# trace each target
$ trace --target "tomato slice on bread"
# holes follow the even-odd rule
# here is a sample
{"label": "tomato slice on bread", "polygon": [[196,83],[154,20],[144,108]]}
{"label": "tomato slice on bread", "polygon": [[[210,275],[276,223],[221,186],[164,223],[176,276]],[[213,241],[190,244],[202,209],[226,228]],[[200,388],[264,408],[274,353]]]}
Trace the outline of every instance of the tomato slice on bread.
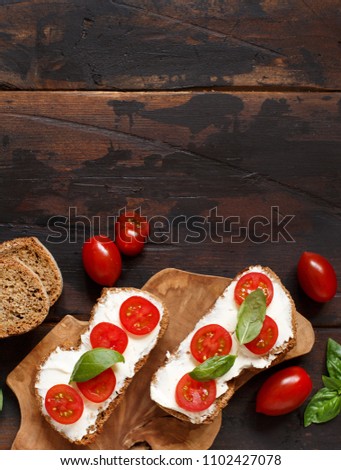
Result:
{"label": "tomato slice on bread", "polygon": [[176,389],[176,396],[175,396],[178,406],[186,410],[195,412],[207,409],[216,399],[216,385],[215,380],[211,380],[204,382],[197,381],[191,378],[189,374],[185,374],[178,383]]}
{"label": "tomato slice on bread", "polygon": [[104,371],[90,380],[83,382],[77,382],[77,385],[82,394],[89,400],[96,403],[100,403],[106,400],[111,395],[115,388],[116,384],[116,378],[113,369],[109,368]]}
{"label": "tomato slice on bread", "polygon": [[266,297],[266,304],[267,306],[271,303],[273,296],[274,291],[272,282],[269,277],[262,273],[258,272],[248,272],[239,279],[236,285],[234,293],[234,297],[237,304],[241,305],[247,296],[253,291],[257,289],[262,289]]}
{"label": "tomato slice on bread", "polygon": [[128,337],[126,333],[123,329],[112,323],[108,322],[101,322],[96,325],[91,331],[90,336],[90,341],[93,348],[97,348],[100,347],[105,348],[112,349],[122,354],[125,350],[127,346],[128,342]]}
{"label": "tomato slice on bread", "polygon": [[201,363],[207,360],[208,358],[219,355],[228,355],[232,346],[232,339],[229,332],[219,324],[210,324],[202,327],[195,333],[191,341],[190,348],[193,356],[197,361]]}
{"label": "tomato slice on bread", "polygon": [[258,336],[253,340],[248,343],[245,343],[245,347],[255,354],[260,355],[265,354],[272,349],[276,342],[278,337],[278,327],[276,322],[270,317],[266,315],[263,324],[262,328]]}
{"label": "tomato slice on bread", "polygon": [[155,329],[160,319],[160,313],[157,307],[144,297],[138,296],[132,296],[122,303],[119,314],[122,325],[128,332],[137,335],[146,335]]}
{"label": "tomato slice on bread", "polygon": [[65,384],[56,384],[47,391],[45,398],[45,407],[48,414],[57,422],[63,424],[72,424],[79,420],[82,415],[84,408],[83,400],[79,393],[72,386]]}

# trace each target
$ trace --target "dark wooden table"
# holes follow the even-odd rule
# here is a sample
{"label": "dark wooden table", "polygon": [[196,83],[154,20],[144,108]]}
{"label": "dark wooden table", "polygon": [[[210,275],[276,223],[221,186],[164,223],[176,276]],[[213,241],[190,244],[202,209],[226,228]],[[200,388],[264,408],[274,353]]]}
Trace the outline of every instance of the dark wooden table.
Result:
{"label": "dark wooden table", "polygon": [[[100,230],[112,234],[111,219],[124,207],[141,209],[152,221],[153,238],[139,257],[124,260],[123,273],[117,285],[141,287],[153,274],[168,266],[194,272],[231,277],[253,262],[271,266],[291,292],[299,311],[313,323],[317,341],[311,353],[292,362],[307,369],[312,378],[315,390],[321,387],[321,376],[325,371],[325,350],[328,337],[341,342],[341,295],[323,306],[308,299],[298,287],[295,268],[303,250],[321,253],[341,272],[340,239],[341,74],[341,12],[338,0],[313,0],[280,2],[240,1],[225,2],[128,0],[124,1],[40,1],[20,2],[11,0],[0,2],[0,179],[0,240],[35,235],[52,251],[63,273],[64,293],[41,326],[29,333],[0,341],[0,385],[4,393],[4,408],[0,415],[0,449],[9,449],[20,424],[20,412],[16,398],[5,383],[7,375],[66,313],[85,321],[101,289],[85,277],[81,260],[82,243],[92,227],[100,220]],[[303,428],[303,407],[287,416],[271,418],[255,414],[255,396],[270,371],[260,374],[240,390],[223,414],[223,425],[212,449],[340,449],[340,417],[327,424]],[[203,223],[204,230],[198,231],[194,224]]]}

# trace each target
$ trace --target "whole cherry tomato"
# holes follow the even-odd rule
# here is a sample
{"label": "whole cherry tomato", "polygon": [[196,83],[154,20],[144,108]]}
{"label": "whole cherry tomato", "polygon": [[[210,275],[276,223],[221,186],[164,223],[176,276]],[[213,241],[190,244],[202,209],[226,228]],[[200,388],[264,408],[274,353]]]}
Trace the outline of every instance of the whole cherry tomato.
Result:
{"label": "whole cherry tomato", "polygon": [[120,251],[127,256],[135,256],[140,253],[143,249],[149,233],[149,225],[146,217],[136,212],[130,211],[124,213],[119,216],[115,225],[115,241]]}
{"label": "whole cherry tomato", "polygon": [[318,254],[310,252],[304,252],[301,256],[298,264],[297,271],[298,279],[301,286],[305,293],[312,299],[318,302],[326,302],[330,300],[335,296],[337,289],[337,278],[334,269],[328,260],[322,256]]}
{"label": "whole cherry tomato", "polygon": [[115,284],[121,274],[122,264],[120,253],[114,242],[107,237],[102,235],[98,235],[89,239],[83,244],[82,255],[83,264],[86,271],[93,281],[103,286],[111,287]]}
{"label": "whole cherry tomato", "polygon": [[274,416],[286,414],[291,412],[301,406],[308,397],[312,389],[312,382],[310,377],[304,369],[298,366],[291,366],[279,371],[275,373],[266,380],[258,391],[256,402],[256,411],[267,415]]}

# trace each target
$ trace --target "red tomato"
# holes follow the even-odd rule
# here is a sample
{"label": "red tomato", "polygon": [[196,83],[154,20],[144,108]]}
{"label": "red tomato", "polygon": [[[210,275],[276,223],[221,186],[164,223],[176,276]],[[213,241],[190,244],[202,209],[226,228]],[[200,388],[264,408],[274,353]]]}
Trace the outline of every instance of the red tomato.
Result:
{"label": "red tomato", "polygon": [[326,302],[330,300],[335,296],[337,289],[337,281],[336,274],[332,266],[326,258],[318,254],[310,252],[304,252],[300,258],[297,269],[298,279],[301,286],[305,293],[312,299],[318,302]]}
{"label": "red tomato", "polygon": [[120,215],[115,225],[115,241],[120,251],[124,254],[130,256],[135,256],[143,250],[145,242],[149,233],[149,225],[146,217],[141,215],[138,212],[130,211]]}
{"label": "red tomato", "polygon": [[48,414],[57,422],[63,424],[72,424],[79,420],[82,415],[84,407],[84,404],[82,399],[78,392],[72,387],[66,384],[57,384],[49,389],[45,397],[45,407]]}
{"label": "red tomato", "polygon": [[278,336],[278,327],[276,322],[270,317],[266,315],[263,324],[262,328],[259,334],[255,339],[250,342],[245,344],[248,349],[255,354],[261,355],[267,353],[275,344],[277,340]]}
{"label": "red tomato", "polygon": [[149,225],[146,216],[141,215],[136,211],[128,211],[123,213],[119,216],[115,225],[115,231],[119,231],[123,226],[127,226],[136,230],[143,238],[147,238],[149,234]]}
{"label": "red tomato", "polygon": [[268,415],[275,416],[289,413],[301,406],[308,397],[312,389],[312,382],[310,377],[304,369],[298,366],[292,366],[275,373],[266,380],[258,391],[256,402],[256,411]]}
{"label": "red tomato", "polygon": [[82,254],[83,264],[86,271],[93,281],[103,286],[111,287],[115,284],[121,274],[122,264],[120,253],[113,241],[106,236],[98,235],[86,241],[83,245]]}
{"label": "red tomato", "polygon": [[98,403],[105,401],[111,395],[115,388],[116,382],[116,378],[113,369],[109,368],[104,371],[90,380],[83,382],[77,382],[77,385],[82,394],[89,400],[93,402]]}
{"label": "red tomato", "polygon": [[265,274],[257,272],[251,272],[242,276],[238,281],[235,288],[234,295],[235,300],[240,306],[248,294],[255,290],[259,288],[262,289],[266,297],[266,303],[267,307],[271,302],[273,297],[273,285],[271,280]]}
{"label": "red tomato", "polygon": [[115,241],[119,249],[124,255],[131,256],[135,256],[142,252],[145,243],[145,239],[134,229],[127,226],[123,228],[118,232],[116,234]]}
{"label": "red tomato", "polygon": [[210,324],[202,327],[193,336],[190,347],[192,355],[197,361],[202,363],[209,358],[216,355],[228,355],[232,346],[232,341],[230,333],[224,328],[218,324]]}
{"label": "red tomato", "polygon": [[203,382],[196,381],[189,376],[189,374],[185,374],[178,383],[176,389],[176,403],[182,408],[189,411],[202,411],[208,408],[216,399],[216,385],[215,380],[211,380]]}
{"label": "red tomato", "polygon": [[122,354],[125,350],[127,346],[128,342],[128,337],[125,331],[119,327],[111,323],[107,322],[101,322],[94,327],[91,331],[90,336],[90,341],[93,348],[97,348],[100,347],[105,348],[112,349]]}
{"label": "red tomato", "polygon": [[136,335],[144,335],[150,333],[158,324],[160,317],[159,311],[155,305],[145,298],[138,296],[132,296],[122,303],[119,314],[120,316],[120,320],[124,328],[129,332]]}

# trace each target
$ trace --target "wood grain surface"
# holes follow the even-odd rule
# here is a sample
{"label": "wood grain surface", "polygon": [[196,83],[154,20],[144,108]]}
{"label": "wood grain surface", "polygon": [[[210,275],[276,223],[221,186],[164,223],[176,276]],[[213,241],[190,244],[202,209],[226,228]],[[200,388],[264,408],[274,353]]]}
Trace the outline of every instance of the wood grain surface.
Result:
{"label": "wood grain surface", "polygon": [[[139,208],[151,220],[151,238],[140,257],[123,259],[123,271],[117,286],[141,287],[158,271],[170,267],[207,275],[231,277],[250,264],[261,263],[274,269],[291,293],[298,309],[313,325],[317,340],[310,354],[291,362],[305,367],[313,379],[314,392],[321,387],[321,375],[325,373],[325,349],[329,336],[341,343],[341,298],[339,292],[332,301],[321,305],[310,300],[297,285],[296,265],[303,250],[320,253],[331,261],[339,278],[341,270],[340,177],[341,134],[340,37],[341,23],[340,4],[337,0],[271,1],[191,1],[171,0],[77,1],[4,0],[0,6],[0,240],[35,234],[55,256],[64,277],[63,294],[40,327],[22,336],[0,341],[0,385],[4,393],[4,408],[0,415],[0,449],[10,449],[20,425],[20,410],[15,396],[6,385],[6,377],[67,313],[84,322],[102,289],[86,278],[81,261],[82,242],[91,232],[113,234],[113,219],[122,208]],[[211,449],[340,449],[339,418],[326,425],[302,427],[302,409],[276,420],[254,413],[256,393],[268,373],[253,378],[238,391],[238,400],[232,400]]]}
{"label": "wood grain surface", "polygon": [[252,1],[244,0],[220,1],[144,0],[104,1],[84,0],[58,1],[32,0],[27,2],[5,1],[0,8],[0,88],[5,89],[18,89],[35,90],[39,89],[136,90],[181,89],[196,87],[299,87],[317,89],[341,89],[340,30],[341,26],[340,3],[335,0]]}

